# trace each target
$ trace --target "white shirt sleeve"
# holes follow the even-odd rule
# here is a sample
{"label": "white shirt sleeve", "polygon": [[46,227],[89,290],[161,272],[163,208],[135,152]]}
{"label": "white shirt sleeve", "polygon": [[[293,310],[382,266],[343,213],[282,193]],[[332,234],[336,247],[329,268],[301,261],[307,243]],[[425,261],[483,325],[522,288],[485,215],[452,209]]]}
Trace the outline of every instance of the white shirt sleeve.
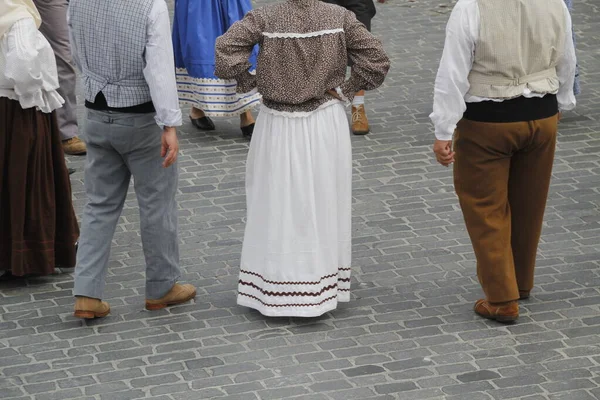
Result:
{"label": "white shirt sleeve", "polygon": [[55,91],[59,87],[55,57],[54,53],[50,45],[43,35],[39,32],[32,18],[24,18],[16,22],[6,34],[0,44],[6,61],[6,66],[3,77],[12,83],[14,92],[22,108],[26,109],[35,107],[45,113],[49,113],[63,105],[65,100]]}
{"label": "white shirt sleeve", "polygon": [[145,56],[146,64],[143,71],[145,79],[150,89],[151,96],[156,112],[156,120],[159,126],[182,126],[182,115],[179,105],[176,81],[173,49],[168,9],[164,0],[155,0],[148,19],[148,31]]}
{"label": "white shirt sleeve", "polygon": [[435,137],[440,140],[451,140],[456,126],[466,109],[465,96],[470,87],[468,77],[473,65],[474,50],[479,27],[479,11],[475,0],[459,0],[453,10],[447,23],[445,44],[437,75],[435,82],[434,93],[433,111],[430,116],[435,128]]}
{"label": "white shirt sleeve", "polygon": [[574,85],[576,70],[576,56],[572,33],[572,22],[570,14],[566,5],[563,2],[566,18],[566,27],[565,34],[566,34],[564,50],[559,60],[556,68],[559,81],[559,90],[557,94],[557,99],[560,111],[570,110],[574,109],[576,105],[576,99],[574,93]]}

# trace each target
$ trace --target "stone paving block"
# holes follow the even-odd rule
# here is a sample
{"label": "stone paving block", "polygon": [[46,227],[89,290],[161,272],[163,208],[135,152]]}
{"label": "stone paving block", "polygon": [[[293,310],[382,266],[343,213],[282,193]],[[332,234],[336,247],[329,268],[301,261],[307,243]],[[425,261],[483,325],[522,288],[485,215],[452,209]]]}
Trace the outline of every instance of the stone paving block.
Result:
{"label": "stone paving block", "polygon": [[[473,393],[469,393],[469,399],[478,400],[488,400],[492,398],[489,394],[482,392],[477,392]],[[454,395],[456,396],[450,396],[444,398],[447,400],[460,400],[465,398],[464,395]]]}
{"label": "stone paving block", "polygon": [[259,382],[247,382],[249,383],[244,383],[231,385],[227,386],[223,386],[223,390],[229,395],[235,395],[243,393],[252,392],[264,389],[264,386]]}
{"label": "stone paving block", "polygon": [[400,393],[403,392],[418,389],[417,385],[413,382],[398,382],[394,383],[375,386],[375,391],[380,394]]}
{"label": "stone paving block", "polygon": [[[12,388],[3,388],[0,392],[0,398],[16,398],[20,396],[25,394],[25,393],[22,388],[16,387]],[[27,397],[21,397],[20,398],[24,399]]]}
{"label": "stone paving block", "polygon": [[449,395],[454,395],[471,396],[472,393],[489,391],[494,388],[490,383],[483,381],[478,382],[473,382],[461,384],[442,387],[443,392]]}
{"label": "stone paving block", "polygon": [[106,394],[101,394],[100,397],[101,400],[131,400],[145,397],[145,393],[140,390],[130,390],[123,392],[118,392]]}
{"label": "stone paving block", "polygon": [[245,383],[258,381],[262,382],[270,378],[271,378],[275,375],[273,371],[267,370],[261,370],[259,371],[249,372],[237,374],[234,379],[235,383]]}
{"label": "stone paving block", "polygon": [[574,391],[556,394],[551,394],[549,397],[550,400],[588,400],[597,399],[598,397],[583,390],[576,390]]}
{"label": "stone paving block", "polygon": [[[262,390],[257,392],[258,397],[262,400],[275,400],[280,399],[295,398],[299,396],[299,398],[309,392],[308,388],[301,386],[292,386],[290,387],[286,387],[285,390],[277,389],[272,389]],[[308,398],[312,398],[313,394],[311,394],[310,397],[305,397]]]}
{"label": "stone paving block", "polygon": [[551,393],[570,391],[577,389],[593,389],[597,387],[597,383],[592,381],[588,379],[572,379],[572,380],[556,382],[552,382],[540,385],[546,390]]}
{"label": "stone paving block", "polygon": [[457,376],[456,379],[464,383],[478,381],[485,381],[500,378],[500,376],[497,372],[486,370],[478,370],[478,371],[462,374]]}
{"label": "stone paving block", "polygon": [[520,399],[536,394],[545,392],[539,385],[526,385],[528,386],[514,387],[494,390],[490,391],[491,396],[496,400],[513,399]]}
{"label": "stone paving block", "polygon": [[352,385],[347,381],[343,379],[335,380],[315,383],[309,387],[312,391],[317,392],[326,392],[337,391],[345,389],[352,388]]}
{"label": "stone paving block", "polygon": [[40,393],[35,396],[36,400],[58,400],[75,399],[79,399],[83,397],[83,393],[82,393],[81,389],[72,388],[72,389],[63,390],[50,392],[46,393]]}

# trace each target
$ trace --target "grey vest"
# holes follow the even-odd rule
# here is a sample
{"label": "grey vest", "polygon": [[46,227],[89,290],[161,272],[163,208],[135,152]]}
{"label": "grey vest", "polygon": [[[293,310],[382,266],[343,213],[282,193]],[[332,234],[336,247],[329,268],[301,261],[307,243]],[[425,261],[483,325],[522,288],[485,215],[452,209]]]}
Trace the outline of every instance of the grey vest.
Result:
{"label": "grey vest", "polygon": [[86,100],[93,102],[100,91],[106,98],[109,107],[123,108],[143,104],[151,101],[150,91],[143,74],[145,49],[147,38],[147,22],[154,0],[70,0],[69,15],[73,41],[72,46],[78,56],[81,66]]}
{"label": "grey vest", "polygon": [[480,19],[479,39],[476,44],[473,65],[469,78],[470,87],[469,94],[487,98],[513,98],[521,95],[526,87],[537,93],[556,93],[560,87],[556,72],[556,66],[564,51],[566,32],[566,12],[562,0],[478,0]]}

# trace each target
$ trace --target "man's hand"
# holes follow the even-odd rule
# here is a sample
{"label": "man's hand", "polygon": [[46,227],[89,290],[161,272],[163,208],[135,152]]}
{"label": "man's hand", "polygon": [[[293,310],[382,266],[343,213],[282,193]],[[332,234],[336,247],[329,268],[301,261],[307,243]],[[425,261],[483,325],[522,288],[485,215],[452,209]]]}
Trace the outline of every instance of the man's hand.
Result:
{"label": "man's hand", "polygon": [[176,128],[172,127],[165,127],[162,134],[161,143],[161,157],[164,157],[163,167],[166,168],[170,167],[177,159],[179,149],[177,136],[176,132]]}
{"label": "man's hand", "polygon": [[433,147],[433,150],[436,156],[437,161],[442,165],[447,167],[455,161],[454,158],[455,153],[452,149],[452,141],[436,140]]}

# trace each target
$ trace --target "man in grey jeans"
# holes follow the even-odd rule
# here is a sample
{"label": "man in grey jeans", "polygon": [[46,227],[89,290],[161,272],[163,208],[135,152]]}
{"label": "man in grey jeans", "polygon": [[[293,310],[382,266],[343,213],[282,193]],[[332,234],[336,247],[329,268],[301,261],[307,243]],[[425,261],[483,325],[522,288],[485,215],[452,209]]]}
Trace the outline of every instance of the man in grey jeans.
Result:
{"label": "man in grey jeans", "polygon": [[55,54],[59,81],[59,93],[66,103],[56,111],[63,149],[66,154],[75,155],[85,155],[86,151],[85,143],[79,139],[78,133],[76,87],[76,75],[72,60],[66,19],[69,0],[34,0],[35,5],[39,12],[42,19],[40,31],[46,38],[50,44]]}
{"label": "man in grey jeans", "polygon": [[110,311],[109,305],[102,301],[112,239],[127,193],[131,176],[139,204],[142,242],[146,263],[146,309],[153,310],[188,301],[197,294],[193,285],[176,283],[180,277],[177,226],[177,204],[175,198],[178,181],[177,155],[178,143],[175,126],[183,124],[178,102],[168,9],[164,0],[70,0],[69,23],[74,60],[82,72],[87,112],[86,123],[87,162],[85,173],[85,184],[88,201],[84,211],[75,274],[74,293],[76,297],[74,316],[81,318],[105,317]]}

